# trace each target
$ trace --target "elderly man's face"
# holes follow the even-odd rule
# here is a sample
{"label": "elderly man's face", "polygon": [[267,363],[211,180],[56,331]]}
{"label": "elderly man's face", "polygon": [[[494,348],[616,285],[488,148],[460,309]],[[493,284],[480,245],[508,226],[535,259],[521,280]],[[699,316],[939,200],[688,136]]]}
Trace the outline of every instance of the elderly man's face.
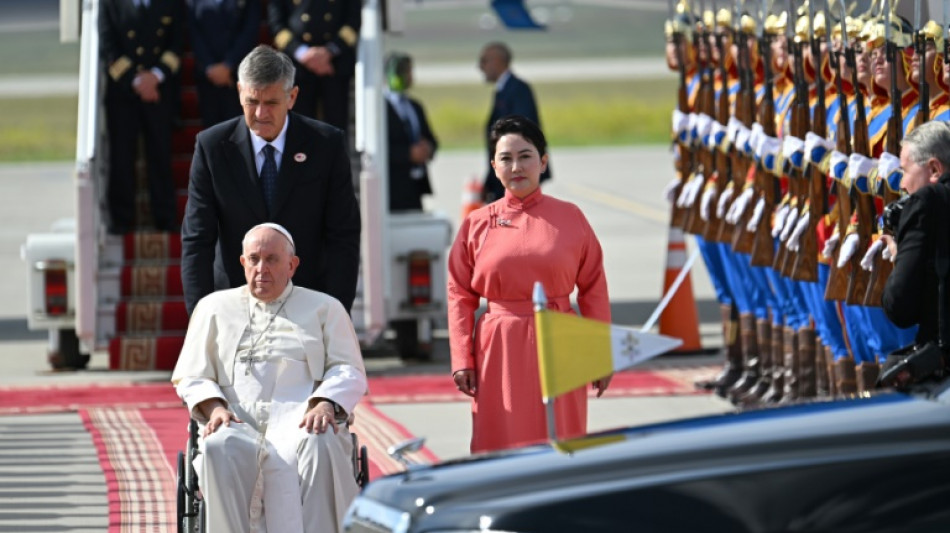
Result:
{"label": "elderly man's face", "polygon": [[942,168],[937,160],[933,158],[923,164],[919,164],[912,160],[909,146],[903,146],[900,155],[900,161],[901,167],[904,173],[901,182],[901,188],[912,194],[929,184],[937,182],[941,174]]}
{"label": "elderly man's face", "polygon": [[493,47],[486,47],[482,52],[479,59],[479,68],[483,72],[486,82],[493,83],[497,81],[507,68],[501,51]]}
{"label": "elderly man's face", "polygon": [[251,234],[244,244],[243,254],[240,259],[245,271],[245,277],[250,291],[257,298],[265,302],[273,301],[283,292],[299,264],[299,258],[292,253],[289,241],[281,234],[275,230],[268,228],[260,228]]}
{"label": "elderly man's face", "polygon": [[289,112],[295,102],[299,87],[294,87],[288,92],[284,90],[282,83],[275,83],[262,88],[245,86],[238,82],[238,88],[246,124],[252,132],[267,141],[273,141],[280,133]]}

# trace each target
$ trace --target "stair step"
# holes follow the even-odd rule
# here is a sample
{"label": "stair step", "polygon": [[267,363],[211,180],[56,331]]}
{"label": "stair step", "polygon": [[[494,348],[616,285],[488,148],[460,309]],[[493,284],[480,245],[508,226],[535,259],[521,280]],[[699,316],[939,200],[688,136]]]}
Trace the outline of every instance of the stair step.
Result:
{"label": "stair step", "polygon": [[184,300],[152,300],[150,301],[122,301],[115,307],[115,331],[116,335],[131,334],[166,334],[170,333],[183,334],[189,324]]}
{"label": "stair step", "polygon": [[183,294],[180,265],[176,264],[161,266],[124,266],[120,272],[120,294],[123,299],[134,297],[141,298],[164,298],[171,297],[182,298]]}
{"label": "stair step", "polygon": [[108,349],[109,355],[109,369],[114,370],[173,370],[184,342],[184,335],[164,335],[162,336],[123,336],[114,338],[110,341]]}
{"label": "stair step", "polygon": [[166,261],[171,260],[175,262],[179,261],[181,257],[181,234],[149,231],[147,232],[133,232],[123,237],[123,257],[126,262],[147,261]]}

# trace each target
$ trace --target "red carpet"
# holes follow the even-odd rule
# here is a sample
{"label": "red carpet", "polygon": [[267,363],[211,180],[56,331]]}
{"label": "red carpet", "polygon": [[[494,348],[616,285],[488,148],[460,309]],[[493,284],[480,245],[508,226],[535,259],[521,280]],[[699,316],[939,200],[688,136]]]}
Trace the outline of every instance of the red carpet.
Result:
{"label": "red carpet", "polygon": [[[693,382],[698,379],[715,373],[719,367],[690,367],[688,368],[650,371],[646,370],[625,371],[616,374],[604,396],[609,397],[624,397],[690,395],[701,393],[695,389]],[[449,375],[417,375],[411,376],[378,377],[370,379],[370,399],[376,404],[395,403],[415,403],[457,401],[468,401],[468,397],[459,392]]]}
{"label": "red carpet", "polygon": [[[82,408],[117,406],[141,408],[162,408],[183,406],[169,382],[152,383],[115,383],[95,385],[0,386],[0,415],[34,413],[75,411]],[[374,377],[369,379],[370,394],[366,399],[375,404],[468,401],[467,397],[458,392],[450,375],[415,375],[414,376]],[[699,394],[692,385],[694,380],[714,374],[717,367],[690,367],[690,368],[649,371],[641,370],[616,373],[605,397],[631,397]]]}

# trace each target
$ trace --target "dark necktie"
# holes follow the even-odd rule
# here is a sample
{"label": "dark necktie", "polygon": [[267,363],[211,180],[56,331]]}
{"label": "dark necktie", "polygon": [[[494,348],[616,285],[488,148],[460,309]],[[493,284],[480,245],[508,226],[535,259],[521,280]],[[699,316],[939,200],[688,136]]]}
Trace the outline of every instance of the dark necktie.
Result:
{"label": "dark necktie", "polygon": [[272,145],[266,144],[263,149],[264,155],[264,162],[261,169],[260,176],[265,201],[269,215],[273,215],[273,201],[276,188],[277,175],[278,173],[274,155],[275,150]]}

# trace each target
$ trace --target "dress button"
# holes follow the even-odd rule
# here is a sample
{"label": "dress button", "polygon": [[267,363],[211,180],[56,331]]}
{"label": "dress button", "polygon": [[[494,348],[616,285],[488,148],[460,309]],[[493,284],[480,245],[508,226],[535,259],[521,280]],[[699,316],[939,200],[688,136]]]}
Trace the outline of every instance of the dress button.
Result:
{"label": "dress button", "polygon": [[332,14],[328,13],[324,16],[325,21],[331,21],[332,19]]}
{"label": "dress button", "polygon": [[136,50],[136,54],[140,56],[144,54],[145,50],[143,47],[138,47]]}
{"label": "dress button", "polygon": [[305,42],[310,42],[312,39],[312,35],[308,32],[309,33],[304,33],[302,37]]}
{"label": "dress button", "polygon": [[308,22],[310,19],[310,15],[307,13],[303,13],[300,18],[302,22]]}
{"label": "dress button", "polygon": [[128,30],[127,37],[130,39],[134,39],[135,37],[135,31],[131,30],[129,32]]}

